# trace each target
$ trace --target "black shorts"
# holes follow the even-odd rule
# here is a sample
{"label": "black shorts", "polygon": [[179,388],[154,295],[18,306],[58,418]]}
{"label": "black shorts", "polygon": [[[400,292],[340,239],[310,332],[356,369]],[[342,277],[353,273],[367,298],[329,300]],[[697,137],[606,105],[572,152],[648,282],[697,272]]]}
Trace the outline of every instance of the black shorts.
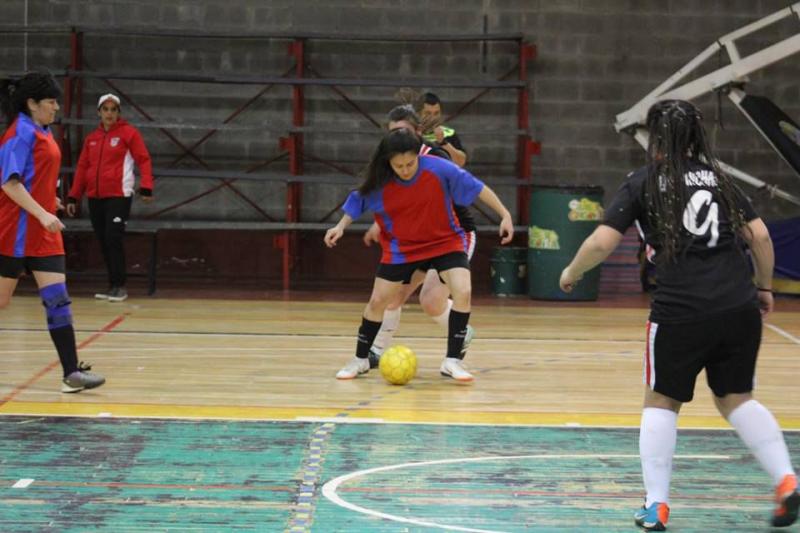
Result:
{"label": "black shorts", "polygon": [[409,283],[415,271],[419,270],[424,272],[433,269],[440,273],[455,268],[464,268],[469,269],[469,260],[465,252],[453,252],[444,255],[410,263],[396,264],[387,264],[381,263],[377,269],[376,277],[384,279],[388,281],[397,282]]}
{"label": "black shorts", "polygon": [[[465,232],[466,246],[466,252],[468,263],[472,259],[476,247],[477,235],[476,231],[469,231]],[[411,280],[410,276],[405,281],[404,279],[403,284],[410,284]],[[440,281],[444,282],[440,277]]]}
{"label": "black shorts", "polygon": [[18,279],[24,271],[29,274],[35,271],[65,273],[65,255],[59,255],[40,257],[13,257],[0,255],[0,277],[11,278]]}
{"label": "black shorts", "polygon": [[762,334],[762,323],[760,311],[754,306],[725,313],[693,322],[674,324],[656,324],[648,321],[647,332],[647,344],[644,361],[644,382],[653,390],[680,402],[688,402],[692,400],[697,376],[702,369],[706,370],[707,383],[716,397],[721,397],[733,393],[748,393],[752,391],[756,362]]}

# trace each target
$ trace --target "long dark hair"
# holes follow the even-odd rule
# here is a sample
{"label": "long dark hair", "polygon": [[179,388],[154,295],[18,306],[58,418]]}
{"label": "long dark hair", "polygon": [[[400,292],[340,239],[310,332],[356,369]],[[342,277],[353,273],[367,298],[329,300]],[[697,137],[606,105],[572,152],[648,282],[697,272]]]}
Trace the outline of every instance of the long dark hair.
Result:
{"label": "long dark hair", "polygon": [[664,100],[653,105],[648,112],[646,123],[649,135],[649,143],[647,152],[648,174],[645,192],[650,224],[655,231],[662,248],[657,256],[666,261],[674,261],[681,252],[686,250],[691,242],[691,235],[683,226],[683,214],[689,200],[689,191],[684,176],[699,165],[708,165],[715,175],[719,192],[720,207],[728,216],[734,235],[738,238],[739,232],[746,224],[743,214],[737,206],[735,188],[730,177],[721,171],[708,142],[700,111],[692,103],[682,100]]}
{"label": "long dark hair", "polygon": [[411,152],[418,155],[421,143],[418,137],[405,129],[397,129],[385,135],[374,152],[366,168],[362,174],[364,179],[358,190],[360,194],[365,195],[386,185],[396,175],[389,161],[396,155]]}
{"label": "long dark hair", "polygon": [[4,114],[9,125],[15,120],[20,113],[30,114],[27,105],[27,100],[30,98],[37,102],[44,99],[53,98],[57,99],[61,97],[62,91],[59,85],[50,73],[45,70],[36,70],[28,73],[18,80],[8,79],[0,80],[0,110]]}

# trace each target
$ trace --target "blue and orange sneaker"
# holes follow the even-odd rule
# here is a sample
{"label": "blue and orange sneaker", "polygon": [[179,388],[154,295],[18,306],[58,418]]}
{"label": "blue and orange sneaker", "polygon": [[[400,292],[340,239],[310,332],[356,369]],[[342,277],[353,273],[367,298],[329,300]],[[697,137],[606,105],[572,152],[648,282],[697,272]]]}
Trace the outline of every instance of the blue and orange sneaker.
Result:
{"label": "blue and orange sneaker", "polygon": [[775,496],[777,507],[774,512],[771,523],[773,527],[785,527],[791,525],[797,520],[800,507],[800,495],[797,490],[798,487],[796,475],[786,475],[775,489]]}
{"label": "blue and orange sneaker", "polygon": [[642,508],[636,511],[634,516],[636,525],[643,528],[648,531],[665,531],[667,522],[669,517],[669,506],[665,503],[659,502],[655,502],[648,507],[643,506]]}

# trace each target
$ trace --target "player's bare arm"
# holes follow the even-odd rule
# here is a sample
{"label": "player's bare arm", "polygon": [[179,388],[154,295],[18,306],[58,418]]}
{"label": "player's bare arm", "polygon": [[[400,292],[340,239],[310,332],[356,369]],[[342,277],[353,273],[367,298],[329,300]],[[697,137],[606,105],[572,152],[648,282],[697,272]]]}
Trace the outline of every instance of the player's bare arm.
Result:
{"label": "player's bare arm", "polygon": [[3,192],[13,201],[32,216],[36,218],[39,222],[47,231],[55,233],[62,230],[64,227],[63,223],[53,214],[48,212],[37,202],[33,198],[21,182],[12,178],[7,181],[2,187]]}
{"label": "player's bare arm", "polygon": [[740,234],[750,247],[754,270],[754,280],[758,290],[757,296],[763,316],[772,311],[774,307],[774,301],[772,291],[772,279],[775,259],[773,245],[767,228],[762,219],[758,218],[749,222]]}
{"label": "player's bare arm", "polygon": [[490,187],[484,186],[478,197],[481,201],[497,213],[501,218],[499,225],[499,234],[501,237],[501,244],[507,244],[513,239],[514,231],[512,218],[510,213],[496,194]]}
{"label": "player's bare arm", "polygon": [[607,225],[601,224],[595,230],[582,244],[572,261],[562,272],[560,279],[560,288],[566,292],[570,292],[585,273],[600,264],[615,250],[623,238],[623,234]]}
{"label": "player's bare arm", "polygon": [[352,218],[348,215],[345,214],[341,219],[337,225],[327,230],[324,239],[325,244],[330,248],[336,245],[337,242],[343,234],[345,229],[352,223]]}

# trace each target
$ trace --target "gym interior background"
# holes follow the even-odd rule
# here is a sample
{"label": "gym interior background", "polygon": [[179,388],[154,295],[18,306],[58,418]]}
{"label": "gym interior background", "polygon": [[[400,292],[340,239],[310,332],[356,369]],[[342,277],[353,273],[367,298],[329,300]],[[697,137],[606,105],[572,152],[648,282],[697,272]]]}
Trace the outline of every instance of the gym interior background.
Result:
{"label": "gym interior background", "polygon": [[[613,130],[615,115],[625,110],[721,36],[790,4],[779,0],[718,0],[710,3],[685,0],[552,0],[330,1],[323,3],[305,0],[241,1],[136,0],[117,1],[6,0],[0,4],[0,69],[8,75],[41,65],[70,78],[71,110],[64,109],[65,179],[77,159],[83,136],[97,124],[94,104],[99,94],[114,91],[123,95],[123,116],[140,127],[153,157],[157,178],[155,204],[134,203],[133,220],[161,224],[157,254],[160,287],[184,280],[226,280],[228,284],[252,283],[259,287],[310,288],[332,282],[368,287],[378,254],[362,245],[357,231],[333,252],[324,249],[321,229],[339,218],[338,208],[378,141],[386,111],[398,103],[396,92],[403,87],[436,92],[442,98],[448,125],[457,130],[469,153],[468,169],[494,187],[523,226],[531,188],[514,183],[521,177],[535,185],[600,185],[608,199],[627,172],[643,163],[644,153],[631,137]],[[726,98],[711,94],[697,101],[706,115],[719,156],[734,166],[792,193],[800,192],[797,177]],[[786,59],[751,76],[747,92],[768,96],[791,116],[800,117],[800,62]],[[88,231],[68,236],[71,276],[101,276],[102,262]],[[767,222],[798,216],[800,207],[743,185]],[[492,233],[482,233],[475,262],[475,291],[488,290],[488,258],[497,243]],[[796,31],[797,20],[787,20],[746,39],[742,52],[758,49]],[[149,235],[129,237],[129,262],[133,271],[145,273],[151,252]],[[38,30],[25,34],[18,29],[25,24]],[[478,224],[494,224],[477,212]],[[521,231],[516,242],[524,247],[527,237]],[[716,67],[727,63],[727,55],[720,54]],[[289,232],[282,224],[301,223]]]}

